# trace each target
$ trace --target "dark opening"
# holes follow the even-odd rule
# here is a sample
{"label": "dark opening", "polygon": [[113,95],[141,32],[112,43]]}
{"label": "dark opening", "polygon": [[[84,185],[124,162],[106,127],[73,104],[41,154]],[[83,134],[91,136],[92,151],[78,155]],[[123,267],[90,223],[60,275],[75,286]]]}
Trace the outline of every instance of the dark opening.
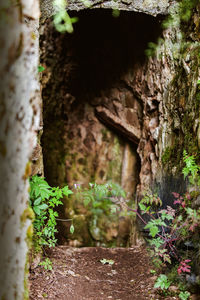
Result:
{"label": "dark opening", "polygon": [[63,50],[64,52],[69,45],[73,47],[74,60],[76,67],[75,77],[71,78],[69,85],[73,94],[78,95],[92,92],[97,93],[102,89],[107,88],[117,82],[123,73],[125,73],[137,63],[144,64],[145,56],[144,52],[148,45],[148,42],[156,42],[157,38],[160,33],[159,19],[141,13],[121,12],[119,17],[113,18],[110,10],[100,10],[94,10],[83,11],[78,14],[79,22],[74,25],[74,34],[70,36]]}

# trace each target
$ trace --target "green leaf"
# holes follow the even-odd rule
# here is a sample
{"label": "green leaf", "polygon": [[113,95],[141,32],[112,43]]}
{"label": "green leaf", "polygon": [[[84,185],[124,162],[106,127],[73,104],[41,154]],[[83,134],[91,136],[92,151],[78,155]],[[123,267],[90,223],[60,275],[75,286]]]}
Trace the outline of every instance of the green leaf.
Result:
{"label": "green leaf", "polygon": [[167,219],[168,220],[172,220],[175,218],[173,216],[169,214],[165,211],[163,211],[161,215],[161,219],[163,220]]}
{"label": "green leaf", "polygon": [[146,206],[142,203],[139,203],[139,206],[142,211],[145,211],[146,210]]}
{"label": "green leaf", "polygon": [[38,68],[38,72],[42,72],[46,69],[41,65],[39,65]]}
{"label": "green leaf", "polygon": [[63,33],[64,32],[72,33],[74,31],[73,28],[71,19],[66,10],[63,9],[63,10],[58,11],[54,16],[54,24],[56,28],[56,30]]}
{"label": "green leaf", "polygon": [[150,229],[150,235],[153,237],[157,236],[156,235],[159,231],[158,227],[156,226],[152,226]]}
{"label": "green leaf", "polygon": [[179,295],[179,298],[182,300],[186,300],[190,297],[190,293],[187,291],[183,292],[182,291]]}
{"label": "green leaf", "polygon": [[167,289],[168,289],[171,283],[172,282],[168,281],[168,279],[166,275],[162,274],[161,273],[159,277],[158,277],[154,286],[154,288],[161,288],[162,290]]}
{"label": "green leaf", "polygon": [[162,245],[163,245],[164,241],[159,237],[154,239],[153,239],[149,241],[150,245],[154,245],[157,249],[158,248]]}
{"label": "green leaf", "polygon": [[34,206],[36,207],[33,207],[34,212],[38,215],[42,214],[41,213],[41,211],[38,206]]}
{"label": "green leaf", "polygon": [[69,190],[68,186],[65,186],[62,190],[64,195],[67,196],[71,194],[72,194],[74,193],[70,190]]}
{"label": "green leaf", "polygon": [[73,224],[71,224],[70,229],[70,233],[73,234],[75,229]]}
{"label": "green leaf", "polygon": [[34,206],[36,206],[40,204],[42,200],[42,198],[40,197],[38,198],[34,201]]}
{"label": "green leaf", "polygon": [[41,210],[44,210],[48,208],[48,205],[46,204],[42,204],[37,207]]}
{"label": "green leaf", "polygon": [[71,20],[72,24],[77,23],[79,20],[79,18],[77,17],[72,17]]}

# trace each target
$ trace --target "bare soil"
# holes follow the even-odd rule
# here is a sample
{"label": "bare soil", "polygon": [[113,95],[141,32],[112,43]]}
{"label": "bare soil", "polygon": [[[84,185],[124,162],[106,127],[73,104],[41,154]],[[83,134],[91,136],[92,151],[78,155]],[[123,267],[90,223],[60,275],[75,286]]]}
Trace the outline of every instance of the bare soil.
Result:
{"label": "bare soil", "polygon": [[[150,266],[148,257],[145,248],[138,247],[130,248],[103,248],[99,247],[89,248],[73,248],[64,246],[60,246],[51,250],[47,255],[53,263],[53,271],[45,271],[41,265],[36,266],[32,265],[29,278],[30,286],[30,300],[44,299],[55,300],[53,299],[72,300],[102,300],[106,299],[123,300],[164,299],[153,287],[155,278],[150,272]],[[113,260],[114,264],[103,264],[99,261],[104,258],[108,260]],[[179,299],[176,297],[168,296],[166,299]]]}

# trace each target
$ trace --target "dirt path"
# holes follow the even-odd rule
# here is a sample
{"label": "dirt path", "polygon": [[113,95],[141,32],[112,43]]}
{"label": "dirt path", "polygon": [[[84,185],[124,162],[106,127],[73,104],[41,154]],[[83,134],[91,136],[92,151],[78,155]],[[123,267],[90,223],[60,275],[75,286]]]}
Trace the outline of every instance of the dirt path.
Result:
{"label": "dirt path", "polygon": [[[134,300],[152,299],[150,300],[162,299],[153,288],[155,278],[150,272],[150,268],[148,258],[146,254],[145,249],[136,247],[134,248],[115,248],[111,249],[98,247],[99,248],[72,248],[61,246],[51,250],[49,257],[53,263],[53,271],[44,271],[43,267],[39,266],[31,270],[30,277],[30,300],[45,299],[52,300],[56,299],[69,300],[102,300],[106,299],[123,300]],[[100,262],[101,259],[113,260],[115,262],[112,265],[106,264],[105,265]],[[167,299],[179,299],[175,297],[168,297]]]}

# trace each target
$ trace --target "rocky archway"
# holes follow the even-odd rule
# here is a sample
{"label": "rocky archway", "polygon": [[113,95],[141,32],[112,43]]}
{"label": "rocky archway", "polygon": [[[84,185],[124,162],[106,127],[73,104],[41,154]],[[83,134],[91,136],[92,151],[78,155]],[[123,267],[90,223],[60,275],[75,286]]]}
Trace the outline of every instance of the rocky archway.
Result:
{"label": "rocky archway", "polygon": [[[151,124],[152,132],[158,125],[158,99],[153,96],[149,86],[152,82],[152,70],[145,54],[149,42],[155,42],[161,33],[159,17],[155,18],[141,13],[127,12],[121,11],[120,16],[116,18],[112,17],[112,11],[97,9],[71,13],[79,17],[79,21],[75,26],[75,31],[72,35],[57,33],[50,20],[41,26],[42,33],[41,38],[41,62],[45,67],[45,72],[42,79],[43,91],[42,96],[43,100],[44,126],[42,141],[45,175],[50,184],[57,185],[80,183],[86,185],[90,182],[104,183],[109,180],[119,183],[127,191],[129,200],[134,197],[141,173],[141,161],[138,154],[140,149],[144,150],[142,143],[146,146],[147,156],[155,152],[155,140],[149,140],[149,133],[145,141],[144,131],[147,121],[147,114],[149,114],[148,120]],[[146,159],[145,173],[141,175],[151,181],[151,171],[148,159]],[[113,224],[118,229],[108,237],[108,241],[115,239],[119,232],[120,225]],[[123,225],[126,229],[123,239],[129,235],[130,225],[128,219],[124,222],[129,224],[125,226],[122,218]],[[82,244],[90,244],[89,236],[82,238]],[[86,218],[82,218],[79,226],[83,227]],[[83,235],[82,231],[78,238]]]}

